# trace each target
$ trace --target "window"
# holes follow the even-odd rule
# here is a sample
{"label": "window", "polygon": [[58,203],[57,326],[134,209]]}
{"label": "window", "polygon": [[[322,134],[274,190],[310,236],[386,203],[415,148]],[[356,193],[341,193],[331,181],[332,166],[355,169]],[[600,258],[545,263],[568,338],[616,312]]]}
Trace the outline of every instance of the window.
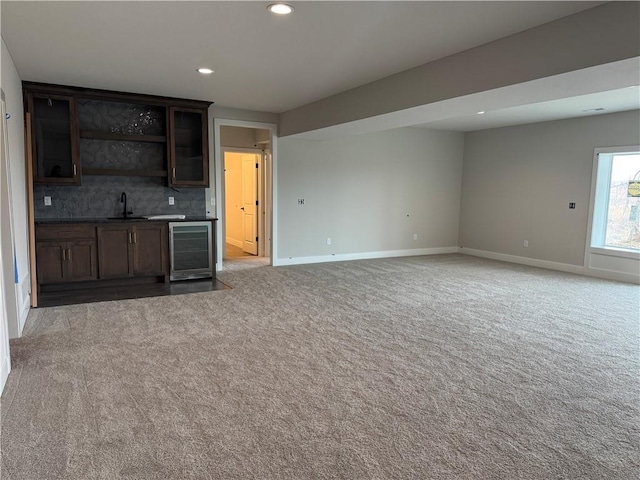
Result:
{"label": "window", "polygon": [[591,236],[591,247],[628,252],[640,252],[640,149],[614,151],[617,149],[600,149],[597,153],[596,165],[595,196],[593,207],[592,229]]}

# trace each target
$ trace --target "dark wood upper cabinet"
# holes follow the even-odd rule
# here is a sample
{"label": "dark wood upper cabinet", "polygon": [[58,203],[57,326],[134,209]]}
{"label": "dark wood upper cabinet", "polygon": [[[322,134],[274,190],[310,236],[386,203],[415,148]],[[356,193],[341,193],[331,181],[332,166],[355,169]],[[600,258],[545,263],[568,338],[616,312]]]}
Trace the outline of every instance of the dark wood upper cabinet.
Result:
{"label": "dark wood upper cabinet", "polygon": [[34,169],[34,182],[38,183],[76,185],[80,184],[79,133],[77,123],[77,103],[75,98],[70,96],[51,95],[32,93],[27,96],[28,108],[32,115],[32,145]]}
{"label": "dark wood upper cabinet", "polygon": [[[211,102],[54,85],[23,81],[26,110],[32,114],[32,143],[35,183],[66,185],[80,185],[82,175],[135,176],[167,178],[168,185],[174,187],[209,187],[207,112]],[[114,145],[132,142],[139,145],[144,165],[139,165],[141,159],[125,155],[108,156],[102,155],[99,162],[87,154],[87,149],[97,148],[90,142],[99,142],[110,151],[116,151]]]}
{"label": "dark wood upper cabinet", "polygon": [[207,109],[184,108],[171,106],[169,110],[170,114],[169,157],[170,168],[169,175],[169,185],[176,187],[209,187],[208,134]]}

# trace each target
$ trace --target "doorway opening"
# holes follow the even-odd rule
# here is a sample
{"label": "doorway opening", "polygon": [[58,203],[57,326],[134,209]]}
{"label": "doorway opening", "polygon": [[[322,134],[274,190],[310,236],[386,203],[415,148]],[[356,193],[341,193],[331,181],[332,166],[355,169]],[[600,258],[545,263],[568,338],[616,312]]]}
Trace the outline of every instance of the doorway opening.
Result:
{"label": "doorway opening", "polygon": [[225,233],[223,258],[227,267],[233,266],[240,267],[236,262],[242,260],[251,260],[241,264],[245,267],[265,265],[269,264],[268,252],[265,252],[265,212],[263,208],[265,201],[264,154],[262,150],[249,150],[225,149],[223,153],[224,169],[224,227]]}
{"label": "doorway opening", "polygon": [[221,271],[240,270],[271,265],[272,247],[271,237],[272,213],[272,146],[274,130],[255,126],[237,125],[234,121],[231,125],[219,124],[220,153],[218,165],[220,170],[218,213],[220,233],[219,252]]}

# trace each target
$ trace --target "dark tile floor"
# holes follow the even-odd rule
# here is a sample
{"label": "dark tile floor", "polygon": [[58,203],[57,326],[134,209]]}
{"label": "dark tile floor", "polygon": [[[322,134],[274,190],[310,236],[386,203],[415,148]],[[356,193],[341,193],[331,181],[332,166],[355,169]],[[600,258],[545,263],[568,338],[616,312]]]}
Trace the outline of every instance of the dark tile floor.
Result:
{"label": "dark tile floor", "polygon": [[38,307],[45,307],[76,304],[128,299],[205,292],[230,289],[232,288],[216,279],[192,280],[174,282],[167,284],[161,283],[155,284],[133,285],[113,287],[107,287],[70,291],[40,293],[38,297]]}

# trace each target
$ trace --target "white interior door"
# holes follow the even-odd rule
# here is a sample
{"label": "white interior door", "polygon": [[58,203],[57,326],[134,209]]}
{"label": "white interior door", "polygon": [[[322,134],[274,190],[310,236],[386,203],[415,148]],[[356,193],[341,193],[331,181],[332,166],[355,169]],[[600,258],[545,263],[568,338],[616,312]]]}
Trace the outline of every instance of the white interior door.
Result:
{"label": "white interior door", "polygon": [[242,191],[243,229],[244,233],[243,244],[243,251],[257,256],[258,250],[258,207],[257,203],[258,195],[258,172],[256,154],[242,155]]}

